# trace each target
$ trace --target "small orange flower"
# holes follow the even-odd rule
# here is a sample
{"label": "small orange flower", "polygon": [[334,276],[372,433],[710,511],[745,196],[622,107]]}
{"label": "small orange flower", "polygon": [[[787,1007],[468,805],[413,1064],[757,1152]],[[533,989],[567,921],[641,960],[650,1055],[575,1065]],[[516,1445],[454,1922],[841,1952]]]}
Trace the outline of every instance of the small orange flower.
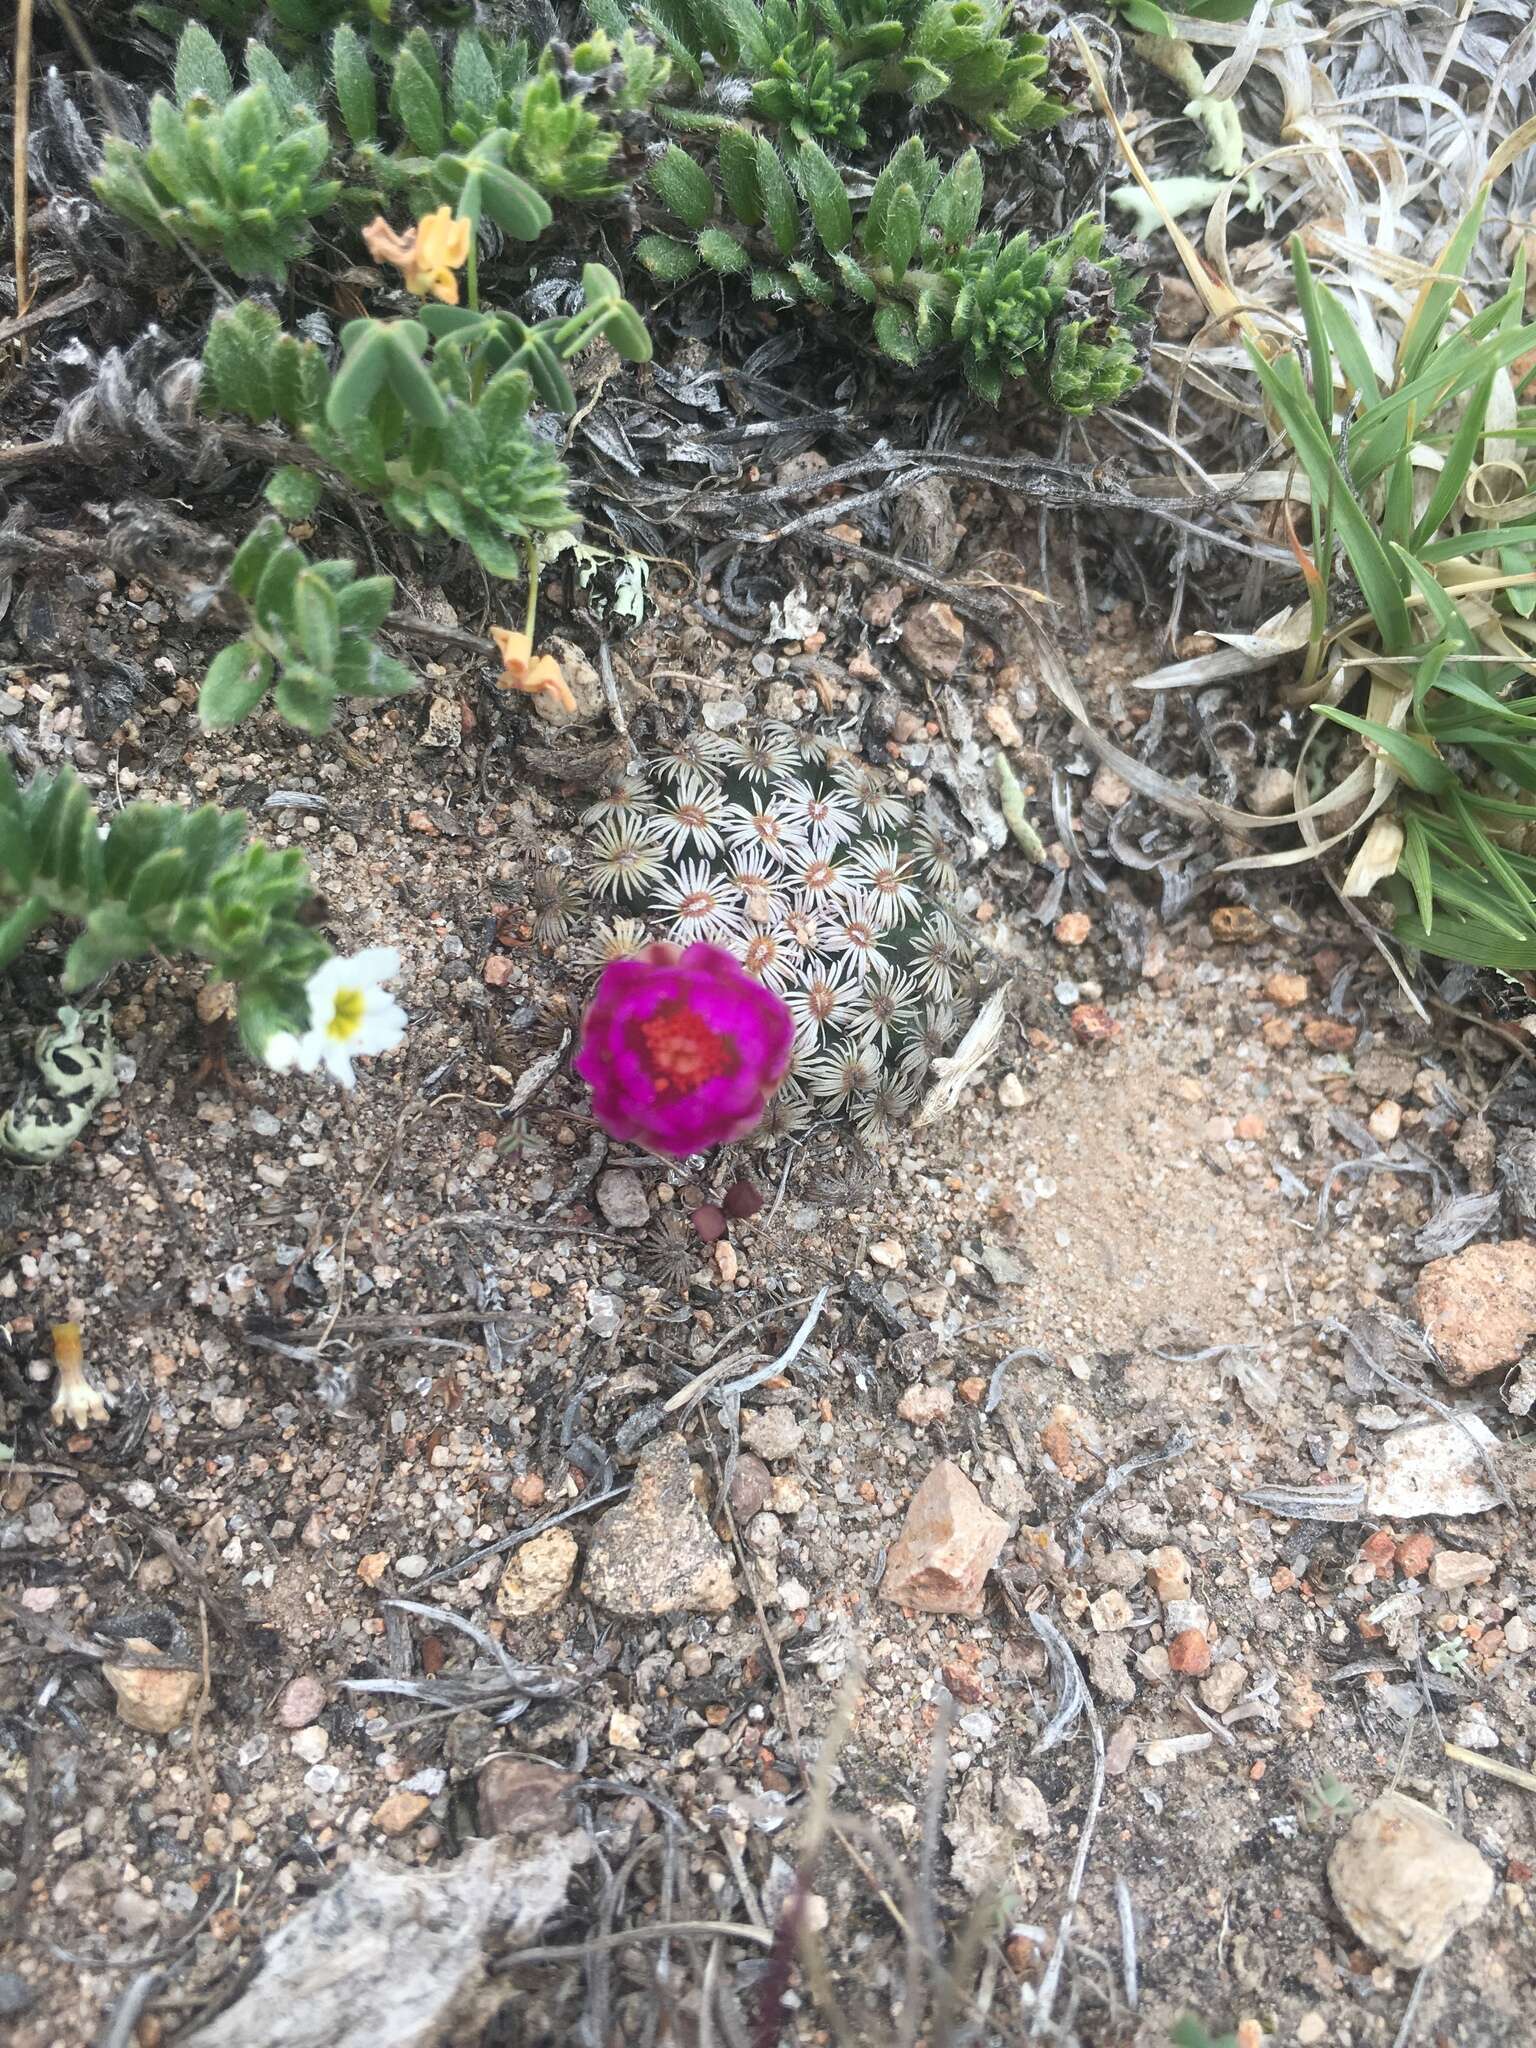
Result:
{"label": "small orange flower", "polygon": [[523,631],[492,627],[489,632],[502,660],[501,687],[532,695],[549,694],[566,714],[574,714],[578,708],[557,661],[550,655],[533,656],[530,636]]}
{"label": "small orange flower", "polygon": [[365,244],[373,260],[400,268],[406,289],[419,296],[431,296],[454,306],[459,300],[458,281],[453,273],[467,261],[473,224],[468,219],[455,217],[446,204],[424,218],[402,236],[380,215],[362,229]]}

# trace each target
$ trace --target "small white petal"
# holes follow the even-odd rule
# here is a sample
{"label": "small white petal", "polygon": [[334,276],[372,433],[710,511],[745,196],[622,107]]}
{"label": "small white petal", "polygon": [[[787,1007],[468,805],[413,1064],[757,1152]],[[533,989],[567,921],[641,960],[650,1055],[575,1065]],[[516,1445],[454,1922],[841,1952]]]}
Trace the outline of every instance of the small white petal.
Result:
{"label": "small white petal", "polygon": [[271,1036],[263,1049],[262,1058],[267,1067],[277,1073],[287,1073],[299,1065],[302,1049],[300,1038],[292,1032],[278,1031]]}

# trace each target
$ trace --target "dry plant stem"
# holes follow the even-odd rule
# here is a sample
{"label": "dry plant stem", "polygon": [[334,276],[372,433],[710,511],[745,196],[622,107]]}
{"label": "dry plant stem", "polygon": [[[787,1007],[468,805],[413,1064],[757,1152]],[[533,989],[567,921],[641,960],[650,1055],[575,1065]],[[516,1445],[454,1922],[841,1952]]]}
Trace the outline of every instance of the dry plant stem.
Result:
{"label": "dry plant stem", "polygon": [[27,149],[28,145],[34,0],[18,0],[16,23],[13,134],[13,239],[17,317],[24,317],[29,310],[31,294],[29,273]]}
{"label": "dry plant stem", "polygon": [[1394,2039],[1393,2048],[1407,2048],[1411,2039],[1422,1994],[1429,1979],[1433,1965],[1425,1965],[1416,1974],[1412,1990],[1398,2031]]}
{"label": "dry plant stem", "polygon": [[163,1971],[151,1969],[143,1972],[126,1987],[99,2039],[99,2048],[129,2048],[135,2037],[140,2019],[163,1978]]}
{"label": "dry plant stem", "polygon": [[1443,1745],[1443,1753],[1448,1759],[1486,1773],[1530,1792],[1536,1793],[1536,1774],[1448,1742]]}
{"label": "dry plant stem", "polygon": [[202,1752],[201,1739],[203,1719],[211,1697],[211,1686],[207,1602],[200,1596],[198,1603],[200,1639],[200,1688],[192,1706],[189,1731],[189,1753],[198,1781],[204,1814],[208,1814],[212,1795],[212,1787],[207,1764]]}
{"label": "dry plant stem", "polygon": [[525,1964],[580,1960],[597,1950],[617,1949],[649,1939],[682,1938],[734,1939],[761,1948],[770,1948],[772,1937],[764,1930],[745,1923],[681,1921],[646,1925],[593,1936],[582,1944],[522,1950],[509,1957],[503,1967],[509,1971]]}

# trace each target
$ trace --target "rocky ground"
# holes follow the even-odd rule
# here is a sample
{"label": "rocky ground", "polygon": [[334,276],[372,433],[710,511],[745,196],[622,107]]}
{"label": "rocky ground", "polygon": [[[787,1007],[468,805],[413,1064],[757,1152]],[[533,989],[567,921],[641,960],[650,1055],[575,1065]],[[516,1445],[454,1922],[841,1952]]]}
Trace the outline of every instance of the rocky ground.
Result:
{"label": "rocky ground", "polygon": [[[536,937],[541,873],[565,857],[572,806],[468,668],[428,666],[429,693],[318,744],[265,724],[209,742],[187,712],[200,651],[169,599],[95,573],[54,594],[84,646],[128,650],[160,686],[103,736],[73,664],[15,662],[0,707],[37,758],[69,757],[102,791],[242,801],[312,857],[339,943],[399,943],[410,1039],[350,1097],[234,1063],[194,1011],[195,977],[159,964],[118,980],[124,1088],[64,1170],[0,1187],[0,1317],[14,1463],[4,1480],[0,1907],[12,1942],[0,1998],[16,2046],[379,2038],[369,1999],[417,2016],[397,2040],[701,2039],[701,2000],[729,2039],[824,2041],[834,1998],[855,2040],[957,2038],[937,1987],[903,1990],[907,1970],[947,1953],[981,2039],[1160,2044],[1181,2014],[1258,2042],[1508,2044],[1522,2037],[1532,1975],[1533,1479],[1519,1361],[1536,1333],[1526,1064],[1489,1022],[1409,1010],[1382,958],[1313,894],[1206,897],[1138,926],[1127,884],[1040,904],[1057,860],[1045,788],[1062,767],[1079,829],[1124,800],[1010,664],[901,586],[855,585],[832,641],[750,650],[665,605],[619,669],[631,716],[695,700],[706,715],[873,716],[895,770],[921,784],[960,717],[1010,752],[1048,846],[1035,868],[1015,848],[971,867],[968,906],[1014,982],[1003,1041],[950,1115],[872,1157],[823,1141],[713,1162],[696,1177],[606,1146],[557,1055],[582,986],[577,936]],[[50,1322],[75,1317],[112,1419],[77,1436],[49,1425]],[[1119,614],[1078,664],[1109,724],[1136,731],[1121,685],[1148,662]],[[354,1976],[343,2015],[316,1992],[313,1898],[333,1898]],[[745,1179],[764,1201],[708,1244],[686,1219]],[[782,1927],[822,1929],[823,1984],[769,1951]],[[279,2037],[262,1943],[286,1925],[290,2015]],[[49,1007],[43,950],[12,982],[35,1023]],[[369,1947],[394,1912],[412,1941]]]}

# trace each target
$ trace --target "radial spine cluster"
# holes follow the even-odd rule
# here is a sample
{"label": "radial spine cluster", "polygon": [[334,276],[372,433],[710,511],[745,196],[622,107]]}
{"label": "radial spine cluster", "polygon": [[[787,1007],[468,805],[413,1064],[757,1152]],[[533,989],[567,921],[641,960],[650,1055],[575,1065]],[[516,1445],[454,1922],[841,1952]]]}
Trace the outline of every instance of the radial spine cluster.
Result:
{"label": "radial spine cluster", "polygon": [[975,1012],[973,952],[954,911],[957,877],[946,850],[878,771],[838,744],[770,723],[736,736],[701,734],[629,770],[586,811],[585,885],[603,913],[585,950],[593,966],[636,953],[657,940],[709,942],[729,950],[753,976],[783,997],[796,1022],[795,1059],[757,1134],[765,1139],[789,1135],[827,1118],[848,1118],[865,1138],[878,1138],[906,1120],[918,1102],[934,1060],[952,1051]]}

